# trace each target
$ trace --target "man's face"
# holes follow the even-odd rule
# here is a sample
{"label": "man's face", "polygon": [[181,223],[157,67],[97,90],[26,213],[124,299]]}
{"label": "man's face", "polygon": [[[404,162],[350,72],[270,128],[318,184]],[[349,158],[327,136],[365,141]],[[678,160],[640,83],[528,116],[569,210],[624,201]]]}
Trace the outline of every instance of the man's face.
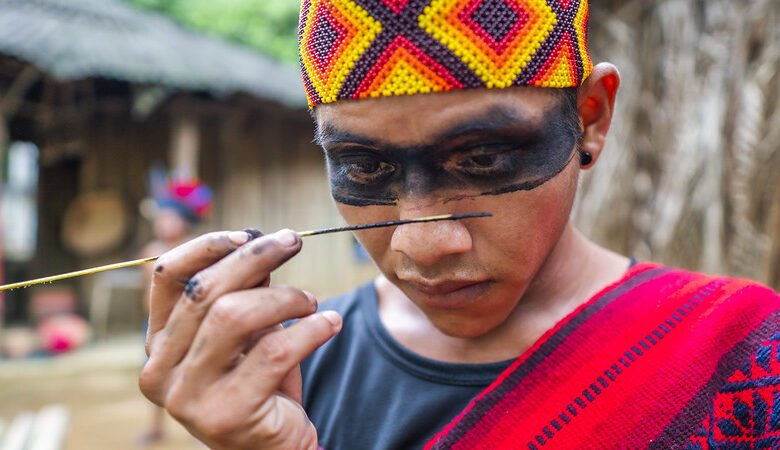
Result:
{"label": "man's face", "polygon": [[450,336],[477,337],[496,329],[509,317],[558,240],[567,223],[575,193],[579,166],[576,149],[578,129],[563,119],[561,98],[548,89],[515,88],[500,90],[477,89],[429,95],[401,96],[374,100],[346,101],[317,107],[318,139],[325,150],[332,195],[343,217],[350,225],[452,213],[491,212],[492,218],[417,224],[357,232],[357,237],[387,278],[406,294],[439,330]]}

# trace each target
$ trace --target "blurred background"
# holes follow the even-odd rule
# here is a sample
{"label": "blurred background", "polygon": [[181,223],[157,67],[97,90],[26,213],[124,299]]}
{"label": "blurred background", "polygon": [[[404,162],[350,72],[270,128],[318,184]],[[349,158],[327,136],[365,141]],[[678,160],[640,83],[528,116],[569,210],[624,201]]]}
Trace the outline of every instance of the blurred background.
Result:
{"label": "blurred background", "polygon": [[[296,65],[297,0],[0,0],[0,187],[2,282],[13,282],[132,258],[159,248],[159,196],[152,182],[155,167],[209,185],[209,211],[186,224],[186,233],[253,226],[265,230],[318,228],[342,223],[329,198],[321,151],[312,144],[312,127]],[[780,290],[780,3],[775,0],[601,0],[592,2],[590,40],[594,61],[611,61],[619,67],[623,79],[611,135],[600,163],[584,177],[573,217],[579,228],[589,236],[621,253],[682,267],[757,279]],[[31,448],[33,441],[67,449],[199,448],[198,444],[167,418],[160,428],[157,414],[138,392],[136,375],[143,362],[144,272],[131,269],[5,293],[0,303],[0,449]],[[303,254],[274,275],[275,282],[293,284],[326,298],[371,278],[376,271],[350,235],[342,234],[308,240]]]}

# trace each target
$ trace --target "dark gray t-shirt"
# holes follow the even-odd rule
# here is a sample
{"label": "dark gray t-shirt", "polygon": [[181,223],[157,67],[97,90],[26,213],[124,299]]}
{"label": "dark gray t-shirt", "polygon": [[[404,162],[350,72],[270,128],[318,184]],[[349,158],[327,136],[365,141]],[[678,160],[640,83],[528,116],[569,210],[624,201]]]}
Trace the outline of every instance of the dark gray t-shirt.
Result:
{"label": "dark gray t-shirt", "polygon": [[469,401],[484,390],[512,361],[488,364],[458,364],[435,361],[416,354],[401,346],[385,329],[378,316],[377,297],[373,284],[369,283],[350,293],[324,303],[321,310],[337,310],[344,317],[344,325],[340,334],[318,350],[303,363],[303,405],[318,431],[321,446],[328,450],[416,449],[421,447],[468,405]]}

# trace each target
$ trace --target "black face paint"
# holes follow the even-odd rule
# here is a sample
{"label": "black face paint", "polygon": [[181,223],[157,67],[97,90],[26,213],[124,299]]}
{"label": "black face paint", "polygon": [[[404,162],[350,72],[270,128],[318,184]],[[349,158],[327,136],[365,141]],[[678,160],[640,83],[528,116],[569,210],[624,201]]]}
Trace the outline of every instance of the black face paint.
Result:
{"label": "black face paint", "polygon": [[482,126],[477,123],[466,123],[447,135],[439,144],[404,148],[380,145],[358,137],[344,136],[343,143],[326,150],[332,197],[338,202],[353,206],[392,206],[401,198],[439,195],[443,202],[485,195],[496,195],[539,187],[560,173],[570,162],[575,152],[578,131],[561,119],[560,108],[554,108],[545,114],[544,120],[532,126],[518,119],[514,113],[499,108],[486,115],[489,126]]}

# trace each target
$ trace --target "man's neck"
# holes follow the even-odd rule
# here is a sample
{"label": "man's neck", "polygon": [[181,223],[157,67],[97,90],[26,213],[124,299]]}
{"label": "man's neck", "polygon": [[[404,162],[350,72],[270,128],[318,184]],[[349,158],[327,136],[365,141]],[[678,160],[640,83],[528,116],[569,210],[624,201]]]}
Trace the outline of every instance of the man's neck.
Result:
{"label": "man's neck", "polygon": [[382,322],[394,338],[412,351],[435,360],[465,363],[481,363],[502,361],[517,357],[531,346],[548,330],[605,287],[621,278],[630,264],[628,259],[595,245],[569,225],[527,289],[515,309],[503,324],[489,333],[475,338],[458,338],[445,335],[435,328],[418,307],[384,277],[377,279],[376,286],[379,297],[379,314]]}

